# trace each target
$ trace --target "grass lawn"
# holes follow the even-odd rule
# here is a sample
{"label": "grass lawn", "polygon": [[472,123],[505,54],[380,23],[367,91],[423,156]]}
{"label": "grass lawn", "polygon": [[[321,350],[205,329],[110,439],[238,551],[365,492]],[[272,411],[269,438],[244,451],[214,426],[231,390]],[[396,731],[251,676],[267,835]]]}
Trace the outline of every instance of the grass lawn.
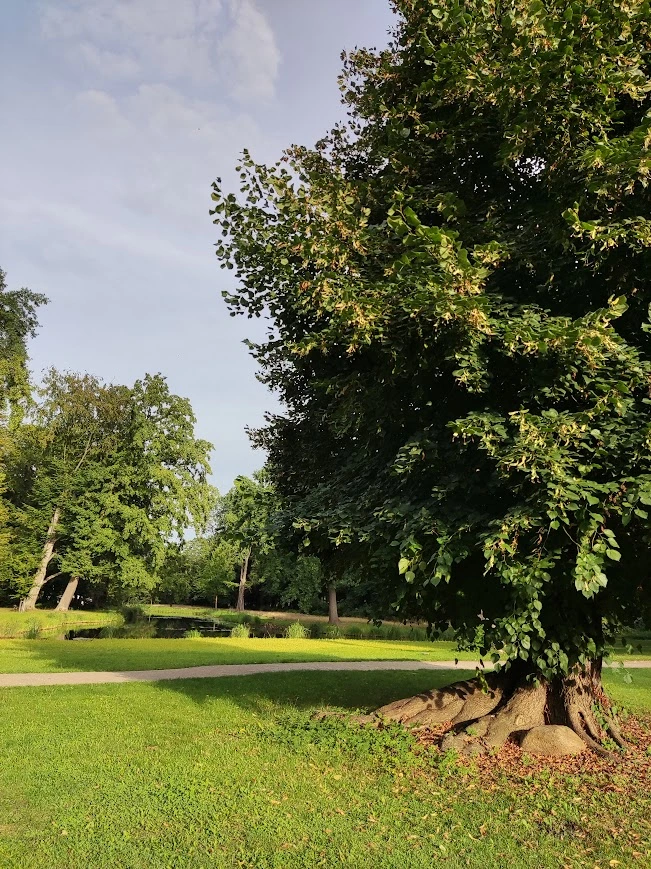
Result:
{"label": "grass lawn", "polygon": [[123,620],[121,615],[115,612],[89,611],[73,610],[66,612],[57,612],[53,610],[37,610],[26,612],[5,608],[0,608],[0,638],[20,637],[30,634],[46,635],[63,633],[68,630],[75,627],[99,627],[111,624],[121,624]]}
{"label": "grass lawn", "polygon": [[[450,661],[456,659],[470,661],[476,660],[474,653],[456,653],[454,643],[448,641],[422,642],[376,640],[326,640],[201,638],[197,639],[102,639],[72,641],[54,640],[0,640],[0,673],[160,669],[215,664],[369,660],[411,660]],[[646,656],[635,652],[634,657],[651,657],[647,651]]]}
{"label": "grass lawn", "polygon": [[[0,673],[34,672],[160,669],[213,664],[356,660],[452,660],[456,657],[463,658],[462,653],[455,653],[453,643],[352,640],[326,640],[203,638],[197,639],[121,639],[64,641],[60,640],[0,640]],[[465,660],[476,660],[472,654],[465,653]]]}
{"label": "grass lawn", "polygon": [[[651,799],[644,787],[623,796],[624,783],[611,779],[618,787],[598,787],[587,772],[570,778],[558,770],[533,771],[516,780],[498,777],[491,783],[430,750],[418,753],[405,731],[359,729],[335,720],[311,721],[312,712],[328,704],[342,709],[367,708],[450,681],[452,673],[283,673],[225,680],[3,690],[0,741],[0,865],[5,869],[190,869],[343,866],[418,869],[432,866],[531,869],[651,865]],[[616,673],[605,677],[617,702],[651,711],[651,672],[635,672],[633,685],[625,685]]]}

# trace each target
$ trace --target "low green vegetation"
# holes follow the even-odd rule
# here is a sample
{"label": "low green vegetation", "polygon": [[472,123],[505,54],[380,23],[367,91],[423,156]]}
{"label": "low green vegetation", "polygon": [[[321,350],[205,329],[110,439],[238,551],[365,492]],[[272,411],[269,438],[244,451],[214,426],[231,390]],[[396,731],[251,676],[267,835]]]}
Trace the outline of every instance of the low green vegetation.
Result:
{"label": "low green vegetation", "polygon": [[390,660],[452,660],[456,657],[465,660],[475,660],[470,653],[455,655],[453,643],[340,640],[229,638],[214,639],[115,639],[83,641],[13,640],[0,641],[0,672],[10,673],[25,672],[92,671],[158,669],[217,664],[260,663],[317,661]]}
{"label": "low green vegetation", "polygon": [[[222,680],[198,680],[163,683],[3,690],[3,726],[0,741],[0,865],[8,867],[91,869],[122,867],[191,869],[336,866],[428,868],[438,862],[450,868],[510,866],[519,869],[571,866],[644,866],[651,860],[651,803],[644,787],[622,797],[623,784],[615,777],[615,788],[597,786],[589,768],[573,777],[557,769],[525,769],[522,778],[498,772],[489,780],[430,749],[419,753],[405,731],[357,729],[335,720],[313,721],[313,712],[325,706],[366,709],[449,681],[452,673],[396,673],[288,673]],[[618,702],[651,709],[651,673],[635,673],[633,685],[625,685],[615,673],[604,678]]]}
{"label": "low green vegetation", "polygon": [[77,610],[65,612],[61,612],[53,610],[35,610],[28,612],[21,612],[7,608],[0,608],[0,638],[11,638],[47,636],[61,634],[73,628],[99,627],[112,625],[117,626],[121,625],[124,620],[118,612],[87,611]]}

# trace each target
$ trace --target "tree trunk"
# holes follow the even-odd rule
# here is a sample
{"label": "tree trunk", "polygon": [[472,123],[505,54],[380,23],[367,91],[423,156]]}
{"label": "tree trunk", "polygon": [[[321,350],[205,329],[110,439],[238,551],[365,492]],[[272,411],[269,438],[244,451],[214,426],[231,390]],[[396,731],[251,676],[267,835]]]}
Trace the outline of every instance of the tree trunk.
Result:
{"label": "tree trunk", "polygon": [[48,580],[46,577],[48,567],[54,553],[54,549],[56,541],[56,531],[60,518],[60,508],[56,507],[48,529],[46,540],[43,547],[41,560],[37,571],[34,577],[32,586],[24,601],[23,607],[23,611],[35,610],[37,600],[42,587]]}
{"label": "tree trunk", "polygon": [[337,602],[337,596],[335,584],[330,584],[328,587],[329,624],[338,625],[339,621]]}
{"label": "tree trunk", "polygon": [[251,546],[245,552],[241,567],[236,610],[240,612],[243,612],[245,608],[244,596],[248,573],[248,569],[251,552]]}
{"label": "tree trunk", "polygon": [[215,596],[214,605],[214,609],[217,609],[218,607],[218,596]]}
{"label": "tree trunk", "polygon": [[[602,756],[610,754],[602,743],[607,736],[620,747],[625,745],[616,721],[610,714],[608,701],[601,684],[601,660],[577,669],[567,677],[535,682],[527,678],[528,674],[515,662],[509,669],[451,685],[441,690],[428,692],[388,704],[371,715],[358,718],[364,723],[395,721],[408,726],[431,727],[446,724],[450,726],[440,745],[445,750],[453,749],[466,754],[476,754],[498,749],[509,739],[520,740],[530,728],[546,724],[563,725],[572,729],[593,750]],[[599,721],[595,715],[594,706],[599,708]]]}
{"label": "tree trunk", "polygon": [[69,580],[65,589],[55,609],[57,611],[68,611],[70,605],[75,594],[79,581],[79,577],[73,575]]}

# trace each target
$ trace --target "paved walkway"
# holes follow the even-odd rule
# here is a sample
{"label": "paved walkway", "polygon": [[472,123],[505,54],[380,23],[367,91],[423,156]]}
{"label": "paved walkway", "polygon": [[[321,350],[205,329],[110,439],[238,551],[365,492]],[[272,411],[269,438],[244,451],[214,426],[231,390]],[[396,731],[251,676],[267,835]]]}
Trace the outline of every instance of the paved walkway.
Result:
{"label": "paved walkway", "polygon": [[[480,662],[464,661],[436,661],[392,661],[320,662],[248,664],[198,666],[175,669],[141,670],[116,672],[65,672],[0,674],[0,687],[23,687],[117,683],[203,678],[214,678],[284,672],[309,671],[373,671],[456,670],[474,670]],[[626,662],[626,668],[651,668],[651,660]],[[610,667],[620,666],[616,663]]]}

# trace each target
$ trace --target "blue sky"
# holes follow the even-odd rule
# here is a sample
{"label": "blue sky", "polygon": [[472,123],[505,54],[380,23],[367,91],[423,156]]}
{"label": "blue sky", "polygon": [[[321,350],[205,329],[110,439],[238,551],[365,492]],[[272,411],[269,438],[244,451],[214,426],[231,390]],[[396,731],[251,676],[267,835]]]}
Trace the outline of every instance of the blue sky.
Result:
{"label": "blue sky", "polygon": [[4,0],[0,74],[0,99],[5,126],[0,165],[0,265],[7,273],[9,287],[28,286],[51,298],[41,317],[42,327],[30,350],[35,374],[48,366],[95,373],[108,381],[130,383],[147,372],[166,374],[173,391],[190,398],[198,418],[198,433],[214,443],[213,466],[215,484],[224,492],[238,473],[251,473],[265,458],[251,450],[243,427],[257,425],[275,401],[255,378],[255,367],[241,341],[262,333],[262,325],[229,317],[220,293],[231,281],[214,256],[215,230],[208,215],[211,180],[220,175],[228,188],[235,189],[234,167],[242,147],[248,147],[258,161],[272,162],[289,143],[313,143],[342,115],[337,87],[341,49],[385,44],[393,17],[386,0],[11,0]]}

